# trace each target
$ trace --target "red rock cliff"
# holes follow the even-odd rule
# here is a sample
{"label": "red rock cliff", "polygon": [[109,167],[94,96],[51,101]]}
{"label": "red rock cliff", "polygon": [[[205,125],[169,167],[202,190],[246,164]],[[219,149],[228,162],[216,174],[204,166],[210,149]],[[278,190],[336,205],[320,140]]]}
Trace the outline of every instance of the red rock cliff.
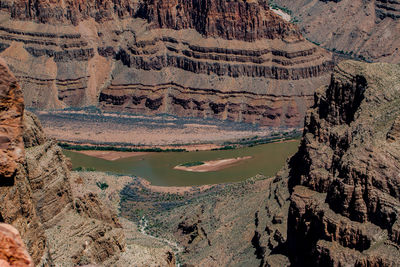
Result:
{"label": "red rock cliff", "polygon": [[22,117],[24,106],[22,91],[19,86],[15,77],[10,73],[3,60],[1,60],[0,65],[0,114],[0,184],[8,183],[12,183],[15,175],[18,163],[22,162],[23,155],[22,126]]}
{"label": "red rock cliff", "polygon": [[240,0],[236,1],[216,0],[192,0],[188,1],[176,0],[156,0],[154,1],[145,1],[139,10],[138,15],[148,20],[154,27],[165,28],[169,28],[177,30],[189,28],[195,29],[202,34],[209,37],[220,37],[226,39],[235,39],[249,41],[253,41],[257,39],[271,39],[288,37],[289,36],[300,39],[302,38],[293,25],[282,20],[269,9],[267,4],[263,4],[258,1],[252,0]]}

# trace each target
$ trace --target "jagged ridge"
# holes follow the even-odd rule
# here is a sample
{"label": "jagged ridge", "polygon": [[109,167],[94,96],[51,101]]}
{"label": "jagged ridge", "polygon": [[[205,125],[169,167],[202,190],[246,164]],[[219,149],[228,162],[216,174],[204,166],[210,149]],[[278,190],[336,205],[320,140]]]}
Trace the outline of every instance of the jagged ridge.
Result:
{"label": "jagged ridge", "polygon": [[293,191],[291,198],[288,223],[288,241],[292,262],[298,264],[315,264],[319,265],[330,264],[339,265],[344,263],[359,266],[367,264],[385,266],[394,266],[399,264],[399,257],[398,219],[400,208],[399,198],[400,170],[398,143],[391,136],[396,135],[396,123],[400,113],[399,105],[400,101],[399,86],[400,69],[397,65],[360,63],[348,61],[337,65],[330,86],[316,94],[314,105],[306,117],[304,135],[299,151],[290,161],[290,184]]}

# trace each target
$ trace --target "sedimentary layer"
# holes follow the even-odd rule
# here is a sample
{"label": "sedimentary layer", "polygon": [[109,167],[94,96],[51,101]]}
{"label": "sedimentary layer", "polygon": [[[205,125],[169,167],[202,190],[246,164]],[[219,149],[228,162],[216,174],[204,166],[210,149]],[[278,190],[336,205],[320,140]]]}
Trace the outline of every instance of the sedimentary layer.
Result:
{"label": "sedimentary layer", "polygon": [[[30,113],[24,113],[21,89],[15,79],[5,65],[0,65],[1,74],[0,83],[2,87],[1,96],[5,108],[1,110],[1,129],[8,129],[3,132],[5,141],[1,149],[1,153],[7,156],[3,162],[5,174],[0,183],[0,221],[10,224],[18,230],[36,266],[68,266],[92,263],[100,264],[104,262],[111,264],[117,260],[119,256],[124,250],[125,240],[121,227],[115,214],[101,203],[94,194],[76,196],[71,188],[71,182],[70,163],[55,142],[46,138],[36,117]],[[17,147],[20,151],[14,154]]]}
{"label": "sedimentary layer", "polygon": [[293,263],[300,265],[323,265],[327,264],[337,266],[345,264],[357,266],[399,266],[399,216],[400,160],[398,134],[398,125],[400,93],[400,69],[398,65],[357,63],[352,61],[345,61],[336,67],[330,84],[316,94],[313,108],[308,112],[305,123],[304,135],[298,152],[290,161],[289,185],[292,191],[288,222],[288,238],[289,254]]}
{"label": "sedimentary layer", "polygon": [[292,15],[298,23],[301,31],[308,39],[313,41],[340,54],[346,54],[347,56],[358,57],[375,62],[379,62],[398,63],[400,59],[399,43],[400,37],[400,2],[395,0],[353,1],[349,0],[333,1],[302,1],[276,0],[275,3],[292,11]]}
{"label": "sedimentary layer", "polygon": [[[400,66],[381,63],[370,64],[353,61],[343,61],[335,69],[330,83],[316,91],[313,107],[307,112],[302,140],[298,151],[288,162],[287,166],[272,179],[252,180],[232,185],[220,185],[197,194],[201,197],[186,200],[186,204],[156,216],[150,228],[156,233],[175,240],[185,248],[179,256],[185,264],[204,266],[233,265],[284,266],[395,266],[400,265],[399,236],[400,142]],[[121,207],[123,216],[134,217],[132,206],[145,203],[141,192],[131,184],[121,192],[124,197]]]}
{"label": "sedimentary layer", "polygon": [[[175,115],[225,119],[276,126],[299,126],[315,89],[327,81],[333,64],[330,54],[307,41],[300,35],[296,27],[283,20],[271,11],[266,4],[253,1],[188,1],[184,3],[164,0],[126,3],[93,2],[77,3],[72,2],[60,7],[51,3],[39,2],[35,5],[11,3],[3,4],[0,18],[0,53],[7,61],[23,88],[27,106],[41,109],[73,107],[98,106],[104,110],[143,113],[147,114],[168,113]],[[88,7],[94,7],[93,12]]]}

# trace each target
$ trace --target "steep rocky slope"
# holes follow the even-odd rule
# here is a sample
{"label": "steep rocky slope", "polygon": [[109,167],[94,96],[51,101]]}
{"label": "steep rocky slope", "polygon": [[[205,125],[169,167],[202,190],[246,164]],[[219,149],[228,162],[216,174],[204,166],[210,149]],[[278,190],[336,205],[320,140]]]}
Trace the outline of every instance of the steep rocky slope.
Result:
{"label": "steep rocky slope", "polygon": [[54,264],[58,266],[68,266],[85,263],[115,262],[124,250],[125,239],[120,225],[114,213],[102,204],[95,195],[87,194],[76,196],[71,189],[71,183],[70,164],[54,141],[48,140],[44,136],[37,118],[28,112],[24,114],[22,92],[15,78],[4,64],[0,64],[1,75],[0,82],[2,104],[4,108],[0,111],[2,135],[2,171],[0,189],[0,221],[13,225],[20,233],[35,264],[41,266],[49,266]]}
{"label": "steep rocky slope", "polygon": [[167,113],[183,116],[214,118],[248,122],[274,126],[298,126],[302,123],[306,108],[311,104],[313,91],[327,81],[334,64],[330,54],[307,41],[300,35],[296,27],[284,21],[270,10],[267,4],[257,1],[180,1],[174,0],[152,1],[85,1],[54,2],[42,1],[21,1],[2,1],[0,16],[0,54],[7,60],[22,86],[27,106],[39,108],[62,108],[67,107],[98,106],[104,110],[150,114]]}
{"label": "steep rocky slope", "polygon": [[302,33],[311,40],[320,44],[324,47],[328,48],[337,52],[350,54],[354,56],[360,56],[375,62],[381,62],[398,63],[400,59],[399,43],[400,37],[400,2],[396,0],[387,1],[383,0],[364,1],[358,0],[354,1],[350,0],[330,1],[315,0],[311,1],[307,0],[294,1],[288,0],[274,0],[274,3],[282,7],[287,7],[298,22]]}
{"label": "steep rocky slope", "polygon": [[314,105],[306,117],[304,135],[299,151],[290,161],[290,183],[292,191],[288,222],[288,242],[290,255],[293,263],[300,265],[312,264],[338,266],[345,264],[357,266],[399,266],[399,227],[400,151],[398,119],[400,115],[400,65],[370,64],[347,61],[337,66],[329,86],[316,94]]}
{"label": "steep rocky slope", "polygon": [[35,203],[33,197],[33,193],[29,183],[24,156],[24,145],[22,136],[23,132],[23,103],[22,92],[15,78],[3,62],[0,65],[0,74],[1,100],[2,108],[0,114],[1,119],[0,126],[2,134],[1,147],[0,151],[1,155],[0,198],[0,222],[5,222],[11,224],[17,228],[27,245],[28,252],[32,257],[35,264],[38,264],[42,258],[46,258],[47,245],[43,227],[35,208]]}
{"label": "steep rocky slope", "polygon": [[[177,262],[185,266],[265,266],[268,262],[269,266],[284,266],[289,264],[288,258],[281,254],[284,250],[286,238],[286,226],[290,195],[287,184],[287,174],[284,169],[277,178],[256,177],[239,183],[215,185],[205,189],[193,187],[191,191],[184,194],[162,193],[131,184],[122,190],[121,215],[131,220],[137,220],[137,209],[143,209],[145,216],[148,221],[147,228],[152,235],[177,242],[184,249],[178,250]],[[155,211],[147,213],[147,209]]]}
{"label": "steep rocky slope", "polygon": [[18,163],[21,163],[24,155],[23,153],[22,130],[23,130],[22,123],[22,117],[24,106],[22,92],[15,77],[9,73],[8,68],[4,65],[4,61],[0,61],[0,74],[3,78],[0,85],[0,110],[1,108],[0,121],[2,122],[0,130],[0,155],[1,159],[0,164],[0,185],[7,184],[13,184],[13,182]]}

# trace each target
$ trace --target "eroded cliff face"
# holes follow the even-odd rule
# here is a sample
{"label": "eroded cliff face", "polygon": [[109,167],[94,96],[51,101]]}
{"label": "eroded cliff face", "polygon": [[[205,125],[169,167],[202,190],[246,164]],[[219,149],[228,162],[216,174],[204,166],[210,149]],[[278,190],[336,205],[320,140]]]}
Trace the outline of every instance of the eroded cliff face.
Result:
{"label": "eroded cliff face", "polygon": [[[5,65],[0,65],[1,75],[0,79],[2,103],[6,107],[0,111],[4,140],[1,152],[4,157],[2,170],[5,174],[1,177],[0,192],[0,221],[13,225],[20,233],[35,264],[41,266],[68,266],[92,263],[100,264],[106,262],[110,264],[118,260],[119,254],[124,251],[125,240],[122,230],[115,213],[101,203],[95,195],[86,194],[76,195],[71,185],[70,163],[55,142],[46,138],[43,133],[39,122],[35,116],[27,111],[24,115],[22,92],[14,77]],[[15,148],[20,148],[19,152],[15,154]]]}
{"label": "eroded cliff face", "polygon": [[0,119],[1,123],[0,130],[0,185],[7,184],[13,184],[17,169],[17,164],[22,162],[23,157],[22,126],[22,117],[24,106],[22,92],[15,77],[10,73],[8,68],[4,65],[4,61],[0,61],[0,76],[2,76],[0,87]]}
{"label": "eroded cliff face", "polygon": [[383,0],[363,1],[359,0],[355,1],[349,0],[322,1],[322,0],[312,2],[305,0],[300,1],[282,0],[275,1],[275,3],[280,6],[288,8],[297,21],[302,34],[312,40],[331,50],[344,54],[361,57],[374,62],[379,62],[398,63],[400,59],[399,43],[400,37],[399,33],[400,25],[400,2],[396,0],[387,1]]}
{"label": "eroded cliff face", "polygon": [[174,0],[170,1],[156,0],[158,1],[145,1],[143,5],[139,8],[138,16],[146,19],[155,27],[164,28],[168,28],[177,30],[189,28],[195,29],[202,34],[208,37],[220,37],[226,39],[232,39],[249,41],[253,41],[259,39],[272,39],[286,37],[290,37],[301,40],[302,38],[294,26],[278,18],[268,7],[267,2],[257,1],[244,1],[246,0],[234,1],[219,0],[213,1],[199,1],[195,0],[187,1]]}
{"label": "eroded cliff face", "polygon": [[328,87],[316,94],[313,108],[307,113],[304,134],[299,151],[290,161],[290,178],[289,183],[292,191],[288,222],[288,242],[291,259],[297,265],[311,264],[337,266],[345,264],[357,266],[399,266],[399,218],[400,158],[398,136],[398,119],[400,115],[400,69],[398,65],[357,63],[352,61],[346,61],[337,66]]}
{"label": "eroded cliff face", "polygon": [[24,97],[28,107],[43,108],[55,108],[97,106],[104,110],[153,114],[166,113],[183,116],[224,119],[275,126],[300,126],[307,107],[311,104],[314,90],[326,82],[333,67],[331,54],[307,41],[300,35],[296,27],[286,22],[272,12],[264,2],[250,1],[184,1],[164,0],[162,1],[90,2],[80,3],[72,1],[61,4],[43,1],[31,2],[4,2],[1,15],[4,19],[0,25],[0,55],[5,58],[24,89]]}
{"label": "eroded cliff face", "polygon": [[0,222],[8,223],[16,227],[26,243],[29,254],[32,256],[35,264],[38,264],[45,255],[47,249],[46,240],[43,227],[35,208],[35,203],[33,197],[33,193],[30,187],[26,168],[24,155],[23,130],[23,104],[22,91],[15,78],[4,63],[4,61],[1,61],[0,70],[1,103],[2,107],[0,114],[1,119],[0,124],[2,135],[0,155],[1,155],[0,206]]}

